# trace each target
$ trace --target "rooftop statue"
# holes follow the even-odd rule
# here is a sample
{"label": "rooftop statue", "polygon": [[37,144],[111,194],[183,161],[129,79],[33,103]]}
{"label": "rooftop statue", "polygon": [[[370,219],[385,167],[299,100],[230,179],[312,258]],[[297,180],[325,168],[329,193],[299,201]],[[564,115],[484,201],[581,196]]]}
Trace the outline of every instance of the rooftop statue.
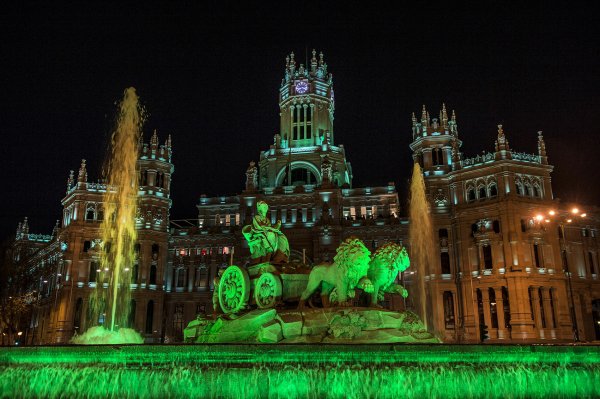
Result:
{"label": "rooftop statue", "polygon": [[281,223],[280,219],[275,225],[272,225],[267,214],[269,208],[267,203],[260,200],[257,204],[257,213],[253,219],[252,225],[246,225],[242,230],[243,235],[248,242],[251,256],[255,264],[260,263],[269,262],[273,264],[280,264],[285,263],[289,260],[290,251],[287,238],[281,231]]}

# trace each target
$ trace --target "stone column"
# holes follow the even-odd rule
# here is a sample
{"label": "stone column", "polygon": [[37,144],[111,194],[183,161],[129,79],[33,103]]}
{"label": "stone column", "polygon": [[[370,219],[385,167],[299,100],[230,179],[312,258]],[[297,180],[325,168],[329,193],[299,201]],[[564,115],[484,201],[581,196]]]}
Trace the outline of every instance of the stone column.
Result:
{"label": "stone column", "polygon": [[504,312],[504,300],[503,296],[502,287],[496,287],[495,290],[496,302],[496,306],[498,322],[498,339],[510,339],[510,335],[508,330],[506,328],[506,324]]}
{"label": "stone column", "polygon": [[555,325],[553,322],[553,316],[551,296],[551,289],[548,287],[541,287],[544,314],[546,323],[547,337],[549,339],[555,339],[557,338],[556,334]]}
{"label": "stone column", "polygon": [[506,276],[510,301],[511,325],[511,337],[514,341],[530,339],[535,339],[536,335],[534,327],[534,322],[531,317],[531,312],[529,304],[529,298],[527,276],[526,272],[507,272]]}

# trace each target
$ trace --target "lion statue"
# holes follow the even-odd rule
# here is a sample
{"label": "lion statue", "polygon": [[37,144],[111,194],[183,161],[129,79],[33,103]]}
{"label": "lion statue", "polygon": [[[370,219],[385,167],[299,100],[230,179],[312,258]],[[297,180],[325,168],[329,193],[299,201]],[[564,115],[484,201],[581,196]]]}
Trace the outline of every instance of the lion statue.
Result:
{"label": "lion statue", "polygon": [[370,294],[370,306],[379,307],[378,302],[384,300],[384,293],[397,293],[406,298],[408,294],[407,290],[401,285],[394,283],[398,274],[406,270],[410,265],[410,261],[405,248],[395,243],[386,243],[376,250],[370,263],[367,275],[370,282],[373,286],[373,290]]}
{"label": "lion statue", "polygon": [[299,309],[303,308],[306,301],[321,284],[321,296],[325,307],[330,306],[330,294],[335,293],[332,297],[332,302],[342,306],[347,305],[348,297],[352,298],[355,294],[354,289],[358,287],[370,293],[373,288],[367,278],[367,274],[371,254],[361,240],[355,237],[350,237],[343,241],[336,251],[336,255],[332,264],[321,264],[314,267],[310,273],[307,287],[302,294],[299,305]]}

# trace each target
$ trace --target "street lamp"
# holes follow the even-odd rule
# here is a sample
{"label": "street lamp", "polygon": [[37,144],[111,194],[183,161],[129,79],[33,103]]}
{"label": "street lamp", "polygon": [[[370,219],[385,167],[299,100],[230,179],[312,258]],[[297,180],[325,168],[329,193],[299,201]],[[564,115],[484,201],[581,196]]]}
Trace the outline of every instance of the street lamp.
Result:
{"label": "street lamp", "polygon": [[[554,217],[560,229],[560,235],[559,239],[561,254],[561,258],[565,272],[568,278],[567,280],[570,300],[570,312],[572,324],[574,341],[579,342],[580,340],[575,309],[573,292],[571,278],[571,274],[567,257],[566,259],[565,236],[565,222],[568,224],[572,223],[574,217],[584,218],[588,215],[576,207],[574,207],[569,211],[564,211],[560,213],[553,210],[547,211],[548,219],[544,220],[548,222]],[[546,216],[539,214],[534,218],[540,223]]]}

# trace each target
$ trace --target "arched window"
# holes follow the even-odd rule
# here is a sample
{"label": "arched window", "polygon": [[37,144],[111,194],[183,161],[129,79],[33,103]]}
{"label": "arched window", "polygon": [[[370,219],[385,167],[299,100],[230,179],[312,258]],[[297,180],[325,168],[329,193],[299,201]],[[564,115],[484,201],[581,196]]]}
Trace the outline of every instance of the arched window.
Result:
{"label": "arched window", "polygon": [[95,210],[93,206],[94,205],[89,205],[86,210],[85,220],[87,220],[91,221],[95,219]]}
{"label": "arched window", "polygon": [[498,191],[496,183],[491,183],[489,187],[489,193],[490,197],[495,197],[498,195]]}
{"label": "arched window", "polygon": [[319,181],[313,172],[306,168],[296,168],[291,171],[291,185],[297,186],[309,184],[315,184]]}
{"label": "arched window", "polygon": [[150,268],[150,273],[149,284],[152,285],[156,285],[157,266],[153,264],[152,264]]}
{"label": "arched window", "polygon": [[154,301],[150,300],[147,305],[146,318],[145,332],[148,334],[152,334],[153,330],[153,325],[154,305]]}
{"label": "arched window", "polygon": [[518,195],[523,195],[523,186],[521,182],[520,181],[516,181],[515,185],[516,187],[516,191]]}
{"label": "arched window", "polygon": [[538,185],[536,184],[534,184],[533,187],[533,196],[537,198],[540,198],[541,196],[541,190],[540,190]]}
{"label": "arched window", "polygon": [[152,245],[152,257],[153,259],[157,259],[159,254],[159,245],[155,243],[155,244]]}
{"label": "arched window", "polygon": [[470,202],[475,201],[476,198],[475,189],[472,187],[468,189],[467,194],[467,201]]}
{"label": "arched window", "polygon": [[591,274],[596,274],[596,268],[595,266],[593,252],[589,251],[588,252],[588,257],[590,269]]}
{"label": "arched window", "polygon": [[524,188],[524,195],[527,196],[531,196],[532,190],[532,188],[530,184],[529,183],[525,183]]}
{"label": "arched window", "polygon": [[440,256],[441,264],[441,273],[444,274],[451,274],[450,264],[450,260],[448,252],[442,252]]}
{"label": "arched window", "polygon": [[483,199],[487,197],[486,189],[485,186],[480,186],[478,190],[479,192],[479,199]]}

